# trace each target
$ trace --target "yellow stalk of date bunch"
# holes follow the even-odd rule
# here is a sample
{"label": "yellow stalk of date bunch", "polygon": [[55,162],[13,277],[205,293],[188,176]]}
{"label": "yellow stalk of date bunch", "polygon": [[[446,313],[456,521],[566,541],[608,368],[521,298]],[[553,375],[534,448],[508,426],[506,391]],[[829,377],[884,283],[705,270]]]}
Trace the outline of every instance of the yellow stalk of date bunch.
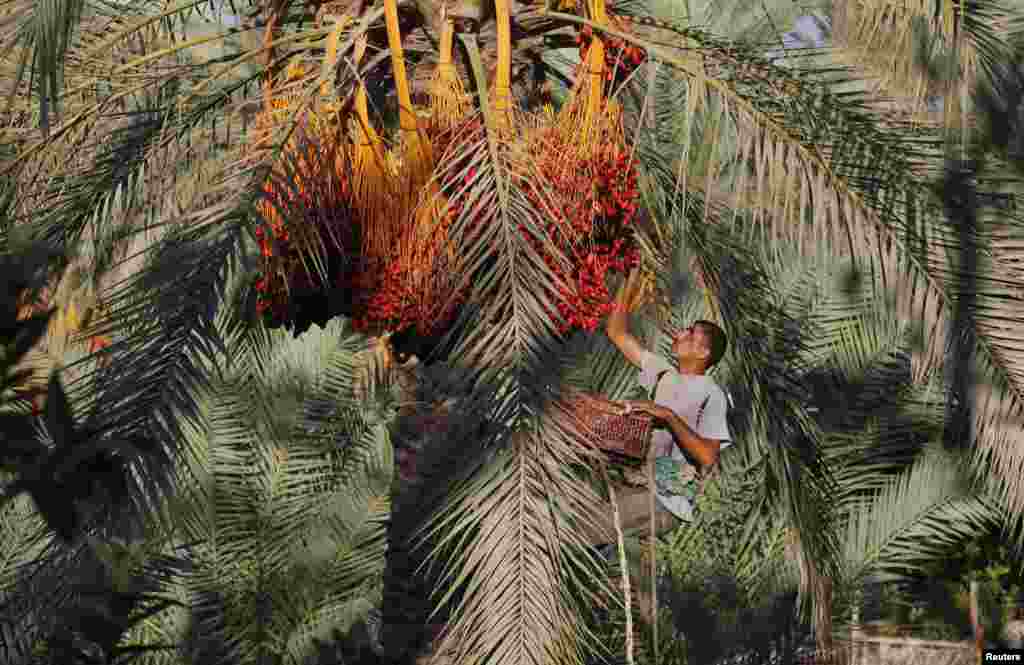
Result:
{"label": "yellow stalk of date bunch", "polygon": [[397,0],[385,0],[384,5],[386,26],[396,92],[399,104],[399,121],[402,144],[399,174],[402,186],[399,194],[406,204],[405,209],[410,211],[421,187],[430,179],[433,168],[431,147],[420,127],[416,112],[412,103],[408,78],[405,65],[397,7]]}
{"label": "yellow stalk of date bunch", "polygon": [[[588,82],[586,108],[583,124],[584,139],[589,142],[596,121],[602,110],[604,98],[605,74],[605,46],[603,40],[596,31],[588,53],[587,64]],[[590,9],[593,21],[600,26],[606,26],[608,19],[604,0],[590,0]]]}
{"label": "yellow stalk of date bunch", "polygon": [[495,0],[495,15],[497,35],[497,57],[494,107],[497,112],[498,120],[503,126],[509,126],[512,105],[511,82],[511,22],[509,0]]}
{"label": "yellow stalk of date bunch", "polygon": [[[448,202],[436,179],[431,179],[422,191],[414,214],[413,227],[414,231],[400,249],[400,259],[406,265],[414,266],[414,279],[422,278],[441,268],[437,261],[447,261],[446,266],[450,267],[454,258],[452,245],[446,242],[449,220],[446,216]],[[431,136],[454,130],[470,111],[470,102],[457,71],[453,58],[454,34],[454,22],[445,19],[443,25],[439,48],[439,60],[428,86],[429,103],[428,114],[432,130]],[[447,250],[442,257],[441,245],[447,246]]]}
{"label": "yellow stalk of date bunch", "polygon": [[[393,213],[393,177],[389,170],[382,140],[375,130],[369,118],[365,84],[360,80],[354,99],[355,118],[353,124],[354,143],[353,152],[352,196],[355,207],[362,215],[362,254],[371,261],[386,259],[396,222]],[[356,63],[361,60],[366,48],[366,39],[357,40],[353,56]]]}
{"label": "yellow stalk of date bunch", "polygon": [[445,20],[440,42],[439,62],[433,73],[428,90],[430,102],[430,115],[432,122],[445,129],[450,129],[465,116],[469,109],[469,100],[455,66],[453,58],[454,26],[452,20]]}
{"label": "yellow stalk of date bunch", "polygon": [[[561,109],[557,123],[566,137],[571,137],[566,145],[581,158],[591,154],[602,145],[621,142],[621,126],[618,105],[605,95],[607,70],[605,60],[605,44],[598,30],[594,30],[586,56],[581,65],[581,73],[568,103]],[[609,23],[605,0],[588,0],[590,16],[596,25],[605,26]]]}

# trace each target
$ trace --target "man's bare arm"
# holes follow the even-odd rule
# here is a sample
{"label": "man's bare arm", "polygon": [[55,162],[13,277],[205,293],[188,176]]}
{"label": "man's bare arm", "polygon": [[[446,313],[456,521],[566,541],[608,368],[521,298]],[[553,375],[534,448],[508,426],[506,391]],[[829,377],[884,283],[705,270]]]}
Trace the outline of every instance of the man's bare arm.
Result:
{"label": "man's bare arm", "polygon": [[673,434],[676,445],[698,463],[702,469],[712,466],[717,463],[720,455],[721,441],[701,436],[670,408],[662,406],[648,400],[624,401],[630,412],[645,413],[665,423]]}
{"label": "man's bare arm", "polygon": [[715,439],[709,439],[699,435],[681,418],[669,409],[666,409],[662,417],[672,432],[677,446],[682,450],[687,453],[700,464],[702,469],[715,465],[719,458],[721,442]]}
{"label": "man's bare arm", "polygon": [[645,350],[636,338],[628,332],[628,323],[627,310],[631,309],[639,290],[639,268],[634,268],[626,282],[620,289],[616,299],[615,307],[606,324],[606,331],[609,338],[633,365],[640,367]]}

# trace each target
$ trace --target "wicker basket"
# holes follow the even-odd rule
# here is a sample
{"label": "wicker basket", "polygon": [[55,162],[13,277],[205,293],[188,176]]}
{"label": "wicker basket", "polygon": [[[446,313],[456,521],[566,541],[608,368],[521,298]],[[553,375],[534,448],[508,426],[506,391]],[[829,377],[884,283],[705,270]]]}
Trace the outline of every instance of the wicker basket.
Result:
{"label": "wicker basket", "polygon": [[572,390],[562,402],[570,415],[582,425],[595,445],[611,455],[624,461],[639,462],[646,459],[651,441],[652,418],[645,414],[632,413],[628,414],[623,411],[622,405],[604,398]]}

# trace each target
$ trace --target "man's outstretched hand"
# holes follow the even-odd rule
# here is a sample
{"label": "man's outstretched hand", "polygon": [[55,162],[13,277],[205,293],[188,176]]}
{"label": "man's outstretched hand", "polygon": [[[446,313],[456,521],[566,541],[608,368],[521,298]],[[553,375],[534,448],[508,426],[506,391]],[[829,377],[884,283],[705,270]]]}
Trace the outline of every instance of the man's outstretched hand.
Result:
{"label": "man's outstretched hand", "polygon": [[632,310],[640,288],[639,270],[634,268],[625,283],[619,290],[614,307],[606,323],[606,330],[609,338],[633,365],[641,367],[645,351],[636,338],[629,334],[627,316],[626,312]]}
{"label": "man's outstretched hand", "polygon": [[627,311],[632,311],[636,305],[642,290],[641,276],[639,266],[632,269],[623,285],[621,286],[617,295],[617,304]]}
{"label": "man's outstretched hand", "polygon": [[653,402],[648,400],[624,400],[622,403],[625,413],[640,413],[648,415],[656,419],[666,421],[674,415],[674,412],[666,407],[660,406]]}

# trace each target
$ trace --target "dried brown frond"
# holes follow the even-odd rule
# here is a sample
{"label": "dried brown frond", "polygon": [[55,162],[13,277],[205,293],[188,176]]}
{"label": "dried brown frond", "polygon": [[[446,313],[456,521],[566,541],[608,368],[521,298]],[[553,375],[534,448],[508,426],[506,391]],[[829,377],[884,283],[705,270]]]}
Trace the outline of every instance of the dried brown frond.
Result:
{"label": "dried brown frond", "polygon": [[[832,36],[837,49],[829,54],[843,64],[854,67],[866,73],[869,93],[877,100],[872,106],[880,112],[918,125],[945,125],[949,130],[969,131],[972,93],[983,73],[984,49],[990,46],[973,39],[964,25],[964,12],[986,12],[992,15],[976,16],[973,20],[986,23],[993,36],[1004,37],[1009,29],[1008,16],[984,4],[973,8],[963,8],[953,1],[910,0],[896,4],[877,0],[859,0],[839,5]],[[915,24],[925,25],[935,39],[926,49],[927,56],[958,53],[959,71],[950,81],[937,80],[923,68],[914,55],[918,48]],[[942,97],[944,108],[938,112],[928,109],[929,100]]]}

